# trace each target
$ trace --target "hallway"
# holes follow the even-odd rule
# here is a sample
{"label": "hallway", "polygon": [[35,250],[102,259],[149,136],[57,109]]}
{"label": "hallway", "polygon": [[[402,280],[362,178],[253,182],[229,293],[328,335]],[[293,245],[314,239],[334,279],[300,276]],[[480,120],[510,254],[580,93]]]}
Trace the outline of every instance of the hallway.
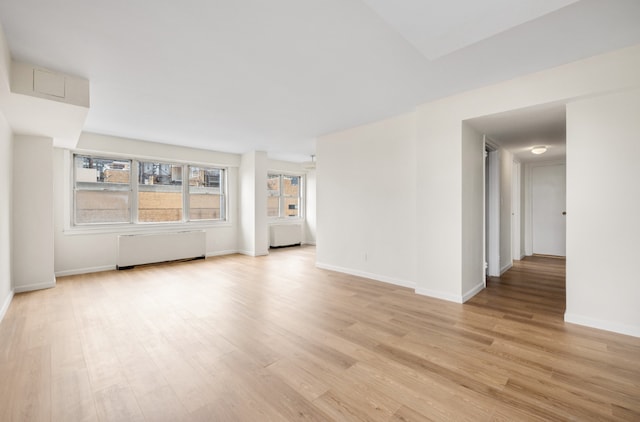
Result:
{"label": "hallway", "polygon": [[500,277],[489,277],[487,281],[487,288],[470,300],[467,304],[481,307],[505,314],[503,318],[534,322],[539,321],[563,323],[563,317],[566,303],[565,270],[566,259],[559,257],[535,255],[514,262],[513,267],[506,272]]}

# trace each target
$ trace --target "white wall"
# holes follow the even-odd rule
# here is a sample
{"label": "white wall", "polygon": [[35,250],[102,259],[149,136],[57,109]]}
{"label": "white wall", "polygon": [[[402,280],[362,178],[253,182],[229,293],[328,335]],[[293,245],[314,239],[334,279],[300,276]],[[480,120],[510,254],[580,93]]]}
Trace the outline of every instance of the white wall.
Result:
{"label": "white wall", "polygon": [[414,286],[415,212],[415,184],[414,113],[409,113],[398,117],[323,137],[317,141],[317,266],[345,272],[405,286]]}
{"label": "white wall", "polygon": [[[78,150],[102,154],[118,154],[138,158],[166,159],[228,167],[228,221],[197,228],[206,230],[206,256],[220,255],[237,252],[238,218],[238,166],[240,162],[240,155],[214,152],[109,136],[83,133],[78,144]],[[70,207],[72,202],[71,183],[70,153],[66,150],[54,148],[54,173],[55,257],[55,270],[57,275],[64,275],[114,269],[116,265],[117,249],[117,236],[123,232],[130,233],[130,231],[94,231],[83,229],[76,230],[70,226]],[[172,226],[165,230],[184,230],[184,226],[180,227]],[[160,227],[153,230],[164,230]]]}
{"label": "white wall", "polygon": [[[461,167],[461,147],[460,122],[471,118],[549,103],[564,103],[576,98],[599,95],[640,85],[640,45],[630,48],[572,63],[498,84],[467,92],[419,106],[416,113],[417,136],[417,236],[421,241],[417,243],[417,291],[436,297],[457,301],[464,300],[460,295],[462,283],[463,247],[460,220],[462,212],[462,181],[482,176],[476,168]],[[432,203],[434,197],[437,202],[437,207]]]}
{"label": "white wall", "polygon": [[462,122],[462,168],[471,169],[463,174],[462,185],[462,235],[461,290],[459,294],[465,301],[484,288],[485,273],[484,268],[484,202],[484,178],[476,175],[483,175],[484,169],[484,139],[483,134],[478,132],[468,124]]}
{"label": "white wall", "polygon": [[640,336],[640,273],[637,262],[640,255],[640,187],[638,176],[640,149],[640,90],[636,90],[573,102],[567,105],[567,305],[565,320],[633,335]]}
{"label": "white wall", "polygon": [[[317,143],[318,165],[318,265],[351,273],[366,274],[373,278],[395,281],[410,280],[414,273],[417,292],[449,300],[460,302],[469,297],[464,290],[472,286],[473,275],[481,272],[481,268],[473,268],[475,251],[482,249],[482,237],[477,235],[477,228],[465,220],[469,216],[465,208],[474,202],[472,191],[462,186],[470,181],[482,180],[481,166],[466,164],[475,161],[472,147],[461,128],[461,122],[478,117],[538,105],[563,103],[640,87],[640,46],[635,46],[439,100],[419,106],[414,113],[321,137]],[[415,187],[382,190],[398,196],[402,204],[415,203],[415,219],[390,220],[384,218],[388,211],[379,211],[373,206],[380,197],[381,187],[373,181],[374,176],[387,180],[410,175],[409,167],[415,169]],[[631,285],[623,284],[627,296],[611,306],[620,306],[615,313],[636,327],[640,326],[634,319],[637,304],[630,305],[628,297],[640,297]],[[625,266],[617,273],[624,279],[638,279],[637,273]],[[569,271],[567,295],[571,298],[575,285],[574,274]],[[602,267],[609,268],[616,266],[619,260],[607,255]],[[597,306],[593,315],[585,308],[585,317],[600,315]],[[609,142],[610,135],[599,139],[601,147]],[[588,267],[594,260],[575,261]],[[640,111],[633,102],[631,109],[637,115]],[[415,150],[410,146],[410,139],[415,139]],[[603,125],[607,126],[612,123],[605,118]],[[483,150],[478,147],[477,154],[481,156]],[[576,141],[572,147],[581,148]],[[582,211],[571,209],[570,214]]]}
{"label": "white wall", "polygon": [[305,226],[303,237],[303,243],[315,245],[316,244],[317,220],[317,205],[316,198],[317,192],[316,187],[317,183],[316,172],[315,170],[308,170],[306,177],[306,183]]}
{"label": "white wall", "polygon": [[240,196],[239,209],[240,216],[239,235],[239,252],[248,255],[254,256],[267,255],[269,247],[267,212],[267,191],[266,187],[268,160],[266,152],[251,151],[242,155],[239,171],[239,192]]}
{"label": "white wall", "polygon": [[13,167],[13,208],[12,265],[14,290],[20,292],[55,286],[54,265],[54,247],[53,190],[53,140],[49,137],[23,136],[14,136]]}
{"label": "white wall", "polygon": [[511,225],[512,219],[512,178],[513,154],[504,149],[499,149],[500,176],[500,268],[501,274],[508,270],[512,265],[512,229]]}
{"label": "white wall", "polygon": [[11,130],[2,113],[0,113],[0,322],[6,312],[13,296],[12,275],[12,209],[13,153],[13,136]]}
{"label": "white wall", "polygon": [[[11,129],[2,111],[0,109],[0,322],[6,312],[13,296],[11,247],[12,243],[12,200],[13,178],[13,137]],[[0,100],[4,100],[9,94],[10,88],[9,84],[10,78],[10,63],[11,59],[9,50],[1,25],[0,28]]]}

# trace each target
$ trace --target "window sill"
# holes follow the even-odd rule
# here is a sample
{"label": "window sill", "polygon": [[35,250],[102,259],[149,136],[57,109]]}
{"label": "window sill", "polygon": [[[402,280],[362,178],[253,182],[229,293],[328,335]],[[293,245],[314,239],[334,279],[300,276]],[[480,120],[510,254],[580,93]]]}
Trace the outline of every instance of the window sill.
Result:
{"label": "window sill", "polygon": [[290,225],[297,224],[303,224],[306,220],[303,218],[297,218],[293,219],[293,218],[289,219],[285,218],[270,218],[268,222],[269,225],[281,225],[292,224]]}
{"label": "window sill", "polygon": [[84,235],[107,234],[143,234],[165,232],[172,232],[198,230],[229,227],[234,225],[228,221],[220,221],[218,222],[200,222],[178,223],[155,223],[143,224],[111,225],[80,226],[68,227],[63,230],[64,235]]}

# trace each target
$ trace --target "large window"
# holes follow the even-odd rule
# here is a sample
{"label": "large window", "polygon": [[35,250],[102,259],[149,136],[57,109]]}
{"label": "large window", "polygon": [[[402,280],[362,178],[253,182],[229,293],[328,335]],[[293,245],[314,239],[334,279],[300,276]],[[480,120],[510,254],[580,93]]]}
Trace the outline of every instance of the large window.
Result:
{"label": "large window", "polygon": [[[75,154],[73,175],[74,195],[74,214],[73,221],[75,225],[134,223],[182,223],[190,221],[206,221],[225,220],[226,194],[225,169],[164,162],[109,158]],[[188,183],[186,177],[183,184],[183,174],[188,176]],[[138,177],[132,179],[131,175],[137,173]]]}
{"label": "large window", "polygon": [[298,176],[282,174],[268,174],[267,183],[268,198],[267,199],[267,213],[268,217],[279,218],[301,218],[302,194],[302,176]]}

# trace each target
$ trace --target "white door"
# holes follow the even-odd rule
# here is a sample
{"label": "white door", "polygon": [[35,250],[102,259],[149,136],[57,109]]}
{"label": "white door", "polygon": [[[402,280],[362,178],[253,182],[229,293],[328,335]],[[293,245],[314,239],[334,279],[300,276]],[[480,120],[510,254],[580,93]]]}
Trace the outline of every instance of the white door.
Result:
{"label": "white door", "polygon": [[556,164],[554,165],[542,165],[532,167],[532,221],[533,253],[549,255],[566,256],[566,217],[565,213],[566,201],[566,164]]}

